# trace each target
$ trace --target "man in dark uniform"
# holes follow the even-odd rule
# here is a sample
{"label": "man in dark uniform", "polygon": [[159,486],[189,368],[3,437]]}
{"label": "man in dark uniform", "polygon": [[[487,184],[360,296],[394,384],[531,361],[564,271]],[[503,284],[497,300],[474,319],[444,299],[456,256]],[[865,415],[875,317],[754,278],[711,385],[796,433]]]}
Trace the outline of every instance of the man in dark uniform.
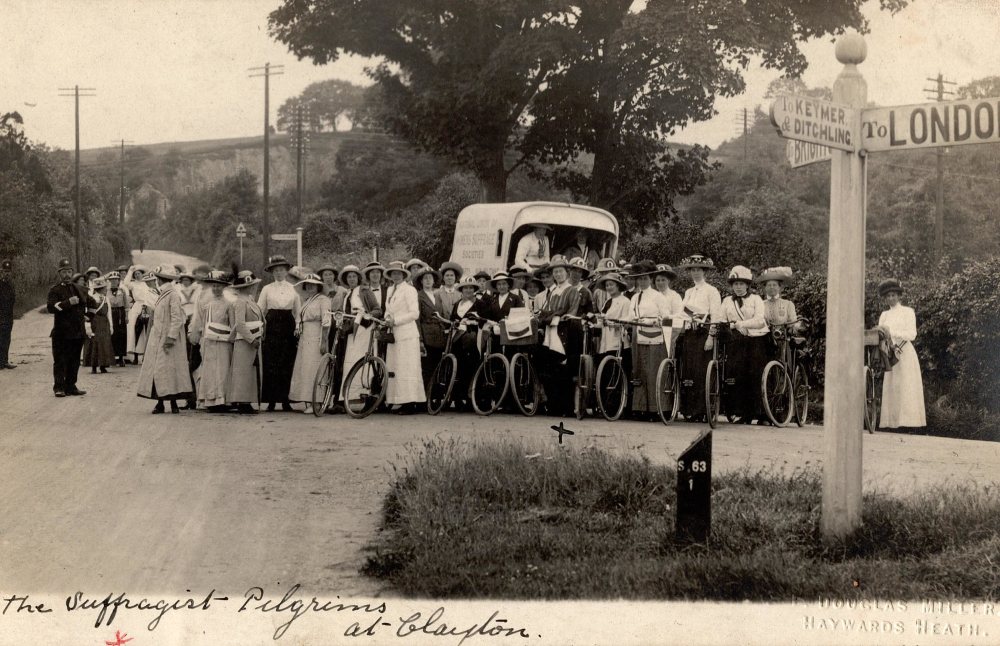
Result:
{"label": "man in dark uniform", "polygon": [[76,385],[78,372],[81,361],[81,353],[86,333],[85,323],[86,295],[71,280],[74,270],[69,260],[62,259],[57,270],[61,281],[50,289],[47,301],[47,310],[54,315],[54,325],[51,333],[53,358],[54,392],[56,397],[85,395],[85,391],[78,389]]}
{"label": "man in dark uniform", "polygon": [[17,367],[9,361],[9,349],[14,318],[15,292],[11,274],[13,267],[11,260],[3,260],[0,264],[0,369],[13,369]]}

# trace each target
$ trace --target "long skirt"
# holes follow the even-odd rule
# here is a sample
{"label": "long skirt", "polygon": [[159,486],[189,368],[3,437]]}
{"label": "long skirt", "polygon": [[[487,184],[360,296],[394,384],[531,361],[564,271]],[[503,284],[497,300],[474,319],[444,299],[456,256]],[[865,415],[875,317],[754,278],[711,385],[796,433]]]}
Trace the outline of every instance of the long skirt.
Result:
{"label": "long skirt", "polygon": [[680,413],[688,420],[701,418],[706,415],[705,396],[705,384],[706,370],[709,362],[712,358],[712,352],[703,350],[708,336],[708,330],[703,328],[695,330],[686,330],[677,341],[680,377]]}
{"label": "long skirt", "polygon": [[259,402],[260,398],[259,388],[260,384],[258,371],[260,366],[259,353],[251,344],[241,339],[236,339],[232,345],[232,357],[226,385],[226,403],[234,404]]}
{"label": "long skirt", "polygon": [[474,327],[458,335],[453,343],[453,352],[456,357],[458,366],[455,385],[452,391],[452,399],[458,404],[469,402],[469,391],[473,377],[482,359],[477,343],[477,335]]}
{"label": "long skirt", "polygon": [[656,391],[656,384],[657,372],[662,361],[668,357],[667,347],[661,342],[651,344],[636,344],[631,348],[632,358],[632,377],[639,382],[634,388],[632,399],[632,410],[636,412],[645,412],[650,413],[657,412]]}
{"label": "long skirt", "polygon": [[261,401],[268,403],[286,403],[288,398],[297,351],[297,339],[294,333],[296,326],[294,316],[290,310],[268,310],[266,317],[265,334],[262,344],[262,356],[263,364]]}
{"label": "long skirt", "polygon": [[96,316],[91,323],[94,335],[85,345],[85,365],[92,367],[107,367],[112,365],[115,361],[112,345],[111,325],[105,316]]}
{"label": "long skirt", "polygon": [[[353,366],[364,357],[367,352],[369,343],[372,333],[372,327],[368,327],[356,326],[355,332],[348,337],[344,354],[343,369],[343,378],[346,379],[348,374]],[[362,382],[356,379],[347,395],[346,399],[356,399],[360,396],[362,389]]]}
{"label": "long skirt", "polygon": [[342,330],[338,336],[336,326],[330,330],[329,341],[329,346],[335,355],[334,378],[334,401],[339,401],[341,397],[341,391],[345,369],[344,358],[346,352],[349,334]]}
{"label": "long skirt", "polygon": [[726,362],[725,373],[726,383],[722,386],[725,393],[725,411],[729,414],[739,416],[745,424],[752,419],[762,419],[766,417],[762,404],[761,381],[763,370],[770,357],[770,348],[773,344],[768,336],[751,337],[737,333],[731,335],[726,345]]}
{"label": "long skirt", "polygon": [[208,407],[227,404],[226,395],[233,352],[233,343],[211,339],[202,339],[201,346],[201,362],[198,373],[197,394],[198,403]]}
{"label": "long skirt", "polygon": [[443,348],[433,348],[425,346],[425,352],[421,359],[421,371],[425,387],[429,384],[434,371],[439,363],[443,355]]}
{"label": "long skirt", "polygon": [[389,379],[386,396],[386,403],[390,405],[425,402],[426,396],[421,369],[420,344],[419,337],[414,336],[408,339],[398,340],[394,343],[387,344],[386,357],[387,370],[392,375]]}
{"label": "long skirt", "polygon": [[113,328],[112,339],[112,346],[115,357],[124,357],[127,351],[128,313],[127,309],[123,307],[115,307],[111,309]]}
{"label": "long skirt", "polygon": [[912,343],[906,343],[903,347],[897,363],[892,369],[884,374],[881,409],[879,428],[918,427],[926,426],[926,416],[921,373],[918,358]]}
{"label": "long skirt", "polygon": [[304,321],[298,345],[290,388],[288,395],[288,400],[294,402],[312,402],[313,387],[322,357],[322,350],[323,344],[321,321]]}

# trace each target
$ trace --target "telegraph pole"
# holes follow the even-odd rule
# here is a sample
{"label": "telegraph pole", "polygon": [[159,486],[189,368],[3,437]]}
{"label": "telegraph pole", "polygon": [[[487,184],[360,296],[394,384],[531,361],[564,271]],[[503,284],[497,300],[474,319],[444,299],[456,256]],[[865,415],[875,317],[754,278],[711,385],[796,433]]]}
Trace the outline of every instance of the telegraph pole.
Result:
{"label": "telegraph pole", "polygon": [[296,106],[295,115],[296,120],[292,128],[291,141],[296,150],[296,201],[297,223],[301,225],[306,176],[306,165],[305,158],[308,152],[308,135],[305,122],[308,115],[307,109],[301,105]]}
{"label": "telegraph pole", "polygon": [[[943,256],[944,212],[944,178],[943,159],[945,150],[942,146],[935,149],[936,163],[936,193],[934,239],[934,246],[935,258],[939,260]],[[929,78],[925,79],[936,83],[936,88],[929,89],[925,87],[925,91],[931,94],[926,98],[935,99],[939,102],[943,101],[946,94],[953,95],[954,93],[944,89],[944,84],[956,85],[956,83],[944,80],[943,75],[939,72],[936,78]]]}
{"label": "telegraph pole", "polygon": [[119,216],[119,224],[124,225],[125,201],[125,176],[124,172],[125,168],[125,148],[126,144],[131,144],[134,142],[121,139],[120,142],[121,147],[120,168],[120,193]]}
{"label": "telegraph pole", "polygon": [[82,88],[76,85],[71,88],[57,88],[62,93],[58,96],[74,97],[75,101],[75,178],[76,188],[74,233],[75,243],[75,262],[78,271],[82,269],[81,234],[81,197],[80,174],[80,140],[79,117],[79,98],[96,96],[96,88]]}
{"label": "telegraph pole", "polygon": [[270,128],[269,115],[269,82],[270,76],[283,74],[283,65],[272,65],[268,62],[262,67],[251,68],[247,71],[255,72],[249,75],[251,78],[258,77],[264,77],[264,151],[263,174],[263,248],[264,264],[269,263],[270,253],[269,194],[269,132]]}

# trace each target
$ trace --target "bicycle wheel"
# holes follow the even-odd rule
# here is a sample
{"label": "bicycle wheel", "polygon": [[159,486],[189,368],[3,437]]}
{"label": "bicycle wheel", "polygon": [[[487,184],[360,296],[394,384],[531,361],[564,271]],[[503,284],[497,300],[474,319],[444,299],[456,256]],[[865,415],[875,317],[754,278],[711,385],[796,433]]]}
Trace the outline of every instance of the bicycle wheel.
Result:
{"label": "bicycle wheel", "polygon": [[593,358],[589,355],[584,354],[580,356],[576,384],[574,391],[574,412],[577,419],[582,419],[586,414],[594,381],[594,367]]}
{"label": "bicycle wheel", "polygon": [[793,374],[792,383],[794,398],[794,416],[797,424],[800,428],[806,423],[808,415],[810,386],[807,373],[802,366],[796,366]]}
{"label": "bicycle wheel", "polygon": [[[346,377],[343,390],[345,394],[344,405],[347,414],[355,418],[363,418],[375,411],[384,399],[387,388],[388,373],[385,362],[378,356],[370,356],[362,359],[353,366]],[[346,394],[353,391],[359,392],[356,399],[348,399]]]}
{"label": "bicycle wheel", "polygon": [[679,409],[680,398],[679,393],[679,376],[674,359],[667,358],[661,362],[657,372],[656,388],[658,413],[663,423],[667,424],[675,419]]}
{"label": "bicycle wheel", "polygon": [[714,359],[709,362],[706,371],[705,393],[706,401],[706,414],[709,424],[712,429],[716,428],[721,405],[721,384],[719,362]]}
{"label": "bicycle wheel", "polygon": [[429,414],[436,415],[449,404],[457,376],[457,358],[450,353],[443,356],[436,367],[427,386],[427,409]]}
{"label": "bicycle wheel", "polygon": [[601,362],[598,367],[595,380],[597,408],[607,420],[612,421],[619,419],[624,411],[627,400],[627,390],[628,386],[621,359],[614,356],[607,356]]}
{"label": "bicycle wheel", "polygon": [[794,412],[793,391],[791,380],[785,367],[780,361],[772,360],[765,367],[761,384],[761,392],[765,412],[772,423],[779,428],[789,423]]}
{"label": "bicycle wheel", "polygon": [[540,403],[541,395],[537,381],[537,376],[528,356],[523,353],[516,353],[512,359],[510,365],[510,388],[512,397],[520,412],[526,416],[533,416],[538,410]]}
{"label": "bicycle wheel", "polygon": [[323,415],[333,402],[335,394],[334,374],[337,357],[327,352],[322,358],[315,377],[312,395],[312,406],[313,414],[318,417]]}
{"label": "bicycle wheel", "polygon": [[505,356],[499,353],[494,353],[487,356],[477,369],[470,387],[470,398],[476,413],[483,416],[491,415],[501,404],[509,388],[509,363]]}
{"label": "bicycle wheel", "polygon": [[864,422],[864,428],[873,434],[877,424],[878,406],[875,389],[875,383],[874,374],[870,367],[865,366],[864,370],[865,380],[865,399]]}

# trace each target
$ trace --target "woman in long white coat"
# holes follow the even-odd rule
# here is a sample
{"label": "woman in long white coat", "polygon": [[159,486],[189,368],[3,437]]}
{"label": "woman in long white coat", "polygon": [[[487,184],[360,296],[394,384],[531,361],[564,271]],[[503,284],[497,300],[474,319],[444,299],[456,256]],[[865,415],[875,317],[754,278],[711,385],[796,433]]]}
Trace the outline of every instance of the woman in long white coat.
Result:
{"label": "woman in long white coat", "polygon": [[401,414],[411,414],[417,411],[416,404],[427,400],[421,371],[420,338],[417,323],[419,316],[419,306],[417,290],[407,280],[410,274],[400,262],[392,262],[386,269],[387,277],[393,282],[388,289],[386,300],[386,320],[391,326],[395,342],[387,345],[386,360],[387,368],[390,375],[386,397],[386,404],[399,406],[394,412]]}
{"label": "woman in long white coat", "polygon": [[233,344],[230,338],[233,324],[230,305],[223,296],[224,290],[229,284],[228,275],[221,271],[212,271],[201,281],[209,286],[211,296],[203,302],[197,304],[197,312],[193,314],[190,324],[190,340],[192,344],[200,345],[201,362],[197,371],[196,386],[198,404],[211,412],[226,412],[229,408],[226,396],[232,359]]}
{"label": "woman in long white coat", "polygon": [[918,427],[927,426],[921,373],[917,354],[913,346],[917,333],[915,312],[912,308],[903,306],[900,301],[903,289],[898,280],[888,279],[879,284],[879,294],[885,301],[888,308],[880,316],[879,327],[888,328],[898,359],[897,363],[884,376],[879,428]]}
{"label": "woman in long white coat", "polygon": [[140,370],[137,394],[141,397],[158,400],[153,414],[164,413],[164,401],[170,401],[171,413],[178,413],[176,400],[190,396],[193,390],[188,367],[186,350],[185,317],[179,296],[174,289],[174,280],[178,277],[171,266],[160,266],[151,272],[157,279],[160,292],[152,312],[146,356]]}

